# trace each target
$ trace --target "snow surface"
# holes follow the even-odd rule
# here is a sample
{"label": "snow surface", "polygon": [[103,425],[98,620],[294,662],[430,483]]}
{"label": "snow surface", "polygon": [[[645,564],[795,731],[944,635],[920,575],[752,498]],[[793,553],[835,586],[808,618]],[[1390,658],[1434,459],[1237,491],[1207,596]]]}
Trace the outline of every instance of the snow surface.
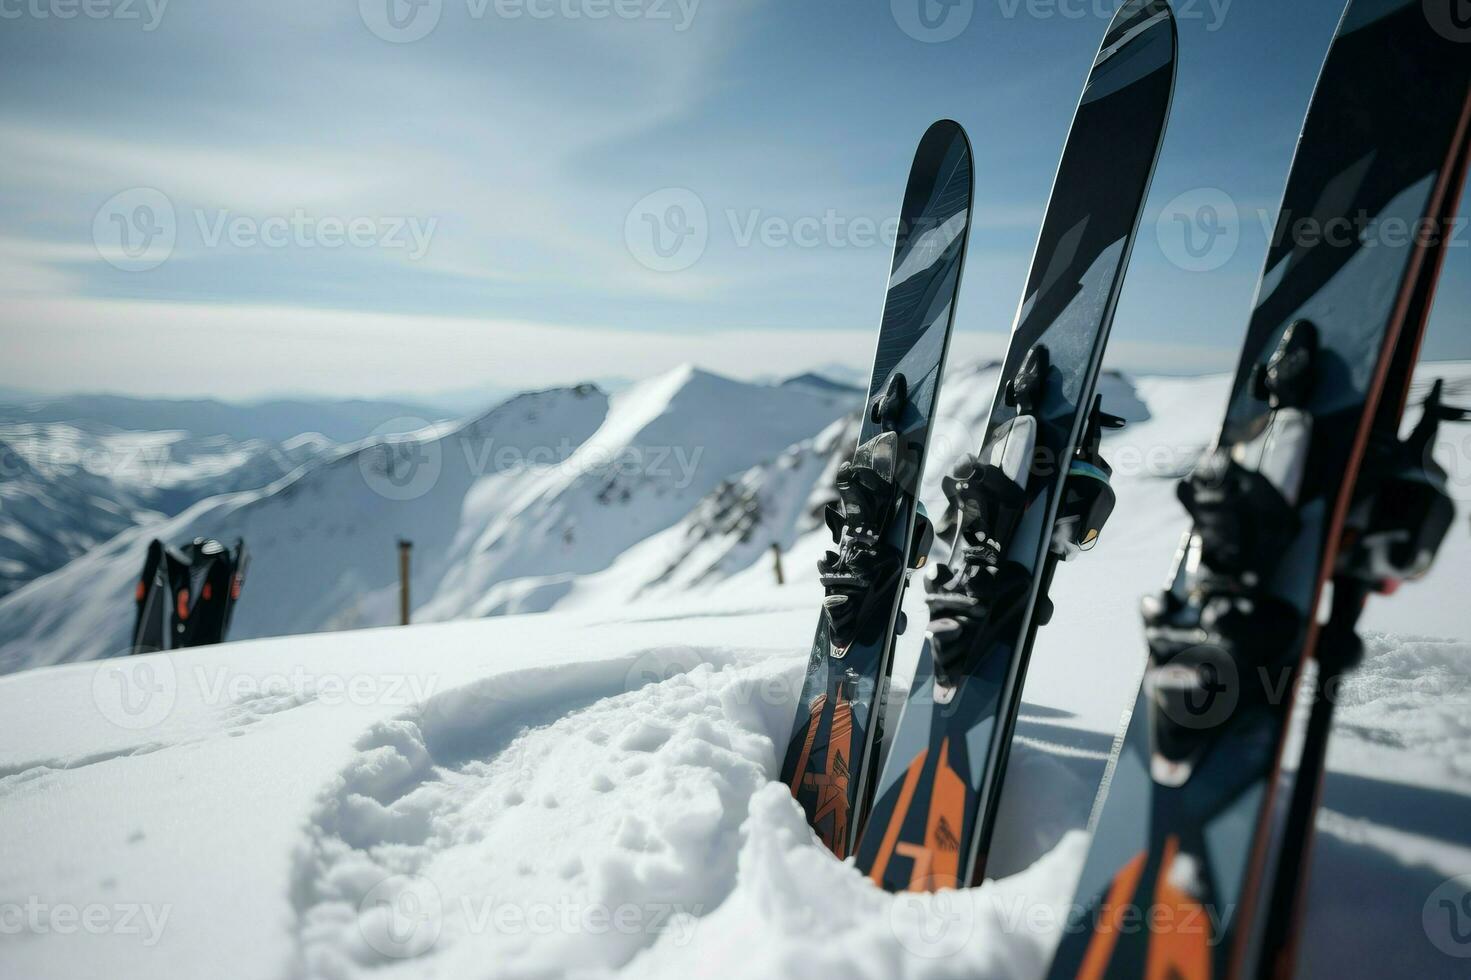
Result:
{"label": "snow surface", "polygon": [[[811,569],[824,544],[812,518],[834,455],[850,440],[840,408],[812,409],[804,430],[757,459],[730,457],[681,513],[660,480],[612,483],[665,525],[607,546],[608,565],[566,579],[552,612],[256,640],[167,655],[67,664],[0,677],[0,977],[398,977],[695,976],[1036,977],[1051,952],[1086,846],[1085,827],[1109,746],[1135,693],[1144,662],[1136,599],[1159,584],[1184,520],[1172,484],[1211,438],[1227,380],[1111,377],[1105,381],[1135,423],[1109,440],[1120,504],[1096,552],[1059,570],[1057,616],[1038,638],[987,884],[936,896],[887,896],[817,844],[777,773],[820,595]],[[1306,976],[1465,976],[1432,915],[1449,879],[1471,872],[1471,627],[1458,600],[1471,563],[1463,516],[1431,576],[1369,606],[1367,663],[1343,691],[1313,866]],[[494,516],[507,505],[554,532],[569,515],[590,521],[609,472],[547,467],[449,476],[450,496],[424,495],[423,534],[470,573],[494,561]],[[659,406],[707,380],[690,374],[627,393],[627,412],[592,391],[530,395],[475,423],[486,438],[512,439],[542,423],[587,429],[579,446],[672,443]],[[958,372],[942,435],[986,410],[995,373],[979,366]],[[502,611],[546,604],[545,556],[530,555],[500,582]],[[193,517],[308,505],[315,491],[285,487],[198,504]],[[0,625],[43,603],[66,568],[0,602]],[[326,534],[327,509],[279,526],[343,548],[370,532]],[[273,593],[258,568],[248,586],[287,606],[315,589],[301,578]],[[772,582],[766,537],[788,535],[785,587]],[[911,677],[922,631],[900,641],[897,687]],[[324,467],[360,488],[359,454]],[[925,493],[961,447],[938,443]],[[111,544],[84,571],[95,579],[119,562]],[[1451,431],[1436,452],[1448,460],[1471,458]],[[33,633],[72,629],[78,606]],[[507,528],[500,539],[526,549],[535,537]],[[911,621],[923,622],[918,588],[909,595]],[[1471,366],[1434,366],[1463,379]],[[413,446],[461,431],[436,429]],[[722,406],[741,394],[718,387]]]}

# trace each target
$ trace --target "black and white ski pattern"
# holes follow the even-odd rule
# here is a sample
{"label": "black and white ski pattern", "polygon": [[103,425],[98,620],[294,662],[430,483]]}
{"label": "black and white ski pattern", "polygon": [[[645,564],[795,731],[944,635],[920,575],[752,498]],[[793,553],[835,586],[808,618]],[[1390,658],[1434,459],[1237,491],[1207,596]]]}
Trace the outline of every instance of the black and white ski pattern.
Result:
{"label": "black and white ski pattern", "polygon": [[[1165,0],[1129,0],[1111,23],[1089,76],[1063,154],[1001,376],[1011,380],[1031,350],[1043,344],[1051,354],[1037,411],[1037,455],[1027,463],[1025,510],[1003,558],[1019,565],[1031,588],[1017,614],[995,641],[972,654],[957,684],[938,685],[932,659],[932,636],[927,638],[857,854],[858,868],[888,890],[931,890],[970,884],[983,869],[999,786],[1014,725],[1033,629],[1030,610],[1040,591],[1062,479],[1086,423],[1102,355],[1169,112],[1175,76],[1176,36],[1174,16]],[[1018,415],[998,392],[982,445]]]}
{"label": "black and white ski pattern", "polygon": [[[1171,664],[1151,662],[1109,788],[1077,892],[1081,910],[1064,934],[1050,977],[1255,977],[1276,968],[1262,961],[1263,916],[1296,768],[1288,756],[1305,713],[1294,707],[1317,632],[1312,624],[1334,557],[1373,414],[1382,396],[1388,363],[1410,330],[1414,294],[1434,272],[1429,249],[1395,230],[1445,218],[1471,112],[1471,56],[1425,17],[1429,6],[1410,0],[1352,0],[1322,71],[1294,162],[1219,441],[1222,451],[1253,444],[1275,421],[1253,380],[1293,324],[1309,321],[1318,336],[1317,366],[1303,409],[1312,429],[1294,495],[1297,530],[1281,561],[1261,577],[1267,594],[1295,611],[1297,626],[1258,648],[1277,651],[1246,668],[1197,646],[1207,697],[1165,711],[1152,692],[1161,690]],[[1195,533],[1177,556],[1175,599],[1188,609],[1192,595],[1179,593],[1200,553]],[[1165,758],[1152,745],[1194,739],[1189,752]]]}
{"label": "black and white ski pattern", "polygon": [[[884,541],[908,559],[914,528],[916,499],[951,332],[969,230],[973,187],[972,158],[968,141],[960,125],[946,119],[929,128],[918,147],[906,190],[868,395],[870,408],[902,374],[908,394],[896,423],[900,452],[897,472],[899,493]],[[905,583],[902,575],[870,601],[874,614],[846,649],[832,643],[827,615],[820,615],[791,739],[785,753],[781,774],[823,841],[840,857],[849,854],[869,787],[882,723],[881,712],[892,660],[895,626]],[[866,409],[858,444],[863,446],[882,431],[879,422]]]}

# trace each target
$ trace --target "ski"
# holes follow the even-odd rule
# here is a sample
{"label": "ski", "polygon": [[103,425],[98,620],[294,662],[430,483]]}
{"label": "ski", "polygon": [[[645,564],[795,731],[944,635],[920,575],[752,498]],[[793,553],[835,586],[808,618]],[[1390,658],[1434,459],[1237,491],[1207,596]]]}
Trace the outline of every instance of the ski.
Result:
{"label": "ski", "polygon": [[871,784],[896,633],[903,631],[899,604],[912,566],[922,565],[929,549],[930,524],[917,509],[917,496],[949,342],[969,231],[973,186],[970,143],[959,124],[943,119],[924,133],[914,159],[904,197],[866,408],[855,453],[837,470],[838,503],[828,506],[825,517],[836,547],[818,564],[825,595],[781,775],[821,839],[840,858],[850,852]]}
{"label": "ski", "polygon": [[[1446,471],[1431,457],[1442,423],[1471,421],[1471,409],[1445,405],[1443,380],[1435,379],[1421,405],[1418,423],[1407,439],[1398,438],[1444,258],[1452,236],[1443,233],[1424,259],[1425,265],[1407,309],[1405,324],[1391,359],[1342,535],[1331,585],[1331,611],[1314,648],[1315,680],[1299,682],[1311,691],[1341,691],[1342,681],[1362,660],[1363,646],[1355,625],[1371,595],[1392,595],[1402,583],[1426,576],[1456,516]],[[1265,916],[1263,948],[1259,959],[1278,977],[1290,977],[1295,970],[1309,860],[1337,698],[1324,695],[1311,700],[1297,770],[1281,821],[1280,857]],[[1455,196],[1463,190],[1471,151],[1471,138],[1462,137],[1456,159],[1449,166],[1449,187]],[[1443,211],[1450,216],[1458,210],[1454,196]]]}
{"label": "ski", "polygon": [[1090,73],[1062,156],[980,452],[962,461],[944,485],[956,536],[950,562],[937,568],[929,584],[931,624],[857,853],[857,867],[889,891],[962,887],[981,878],[1034,631],[1048,619],[1050,579],[1056,564],[1091,548],[1113,505],[1108,468],[1099,454],[1102,432],[1122,422],[1106,414],[1094,395],[1100,363],[1168,117],[1175,77],[1176,35],[1173,13],[1165,0],[1129,0],[1111,22]]}
{"label": "ski", "polygon": [[224,642],[248,571],[249,553],[242,538],[231,551],[214,539],[197,538],[180,549],[172,549],[156,539],[150,543],[135,594],[136,616],[130,653],[137,654]]}
{"label": "ski", "polygon": [[1286,977],[1294,968],[1291,925],[1322,767],[1331,709],[1316,682],[1352,668],[1360,649],[1352,628],[1367,595],[1423,573],[1451,520],[1442,477],[1424,451],[1439,424],[1459,417],[1432,388],[1418,431],[1402,444],[1397,429],[1465,169],[1471,109],[1471,60],[1454,40],[1425,19],[1429,7],[1409,0],[1352,0],[1327,57],[1303,129],[1217,445],[1178,489],[1193,523],[1177,553],[1167,591],[1143,604],[1148,654],[1144,679],[1079,883],[1075,910],[1051,967],[1051,977]]}

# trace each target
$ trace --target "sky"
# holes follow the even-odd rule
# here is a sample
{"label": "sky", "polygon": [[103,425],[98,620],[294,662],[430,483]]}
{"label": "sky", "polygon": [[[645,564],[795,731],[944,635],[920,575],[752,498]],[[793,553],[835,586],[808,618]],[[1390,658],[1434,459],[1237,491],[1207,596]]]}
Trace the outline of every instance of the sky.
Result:
{"label": "sky", "polygon": [[[89,391],[246,399],[285,394],[349,397],[411,396],[646,377],[687,361],[737,377],[776,377],[833,364],[867,371],[892,251],[883,231],[897,211],[915,143],[931,121],[948,115],[966,126],[976,151],[976,210],[953,347],[955,357],[991,357],[1004,348],[1078,94],[1116,2],[1106,0],[385,0],[0,0],[0,386],[43,392]],[[1335,1],[1179,0],[1180,64],[1173,114],[1114,328],[1109,364],[1136,372],[1195,373],[1233,368],[1303,113],[1341,9]],[[1471,358],[1471,235],[1463,230],[1450,254],[1426,355]],[[1200,269],[1184,255],[1177,212],[1204,202],[1236,215],[1234,243]]]}

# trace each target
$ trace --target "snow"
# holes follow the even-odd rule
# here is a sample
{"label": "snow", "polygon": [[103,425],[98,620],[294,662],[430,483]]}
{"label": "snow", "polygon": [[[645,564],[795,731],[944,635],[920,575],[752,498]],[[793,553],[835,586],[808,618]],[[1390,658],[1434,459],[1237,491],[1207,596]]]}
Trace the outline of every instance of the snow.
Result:
{"label": "snow", "polygon": [[[258,536],[271,527],[285,556],[267,567],[262,544],[240,614],[300,616],[330,583],[390,603],[391,575],[369,576],[370,561],[411,519],[423,612],[442,600],[455,621],[255,639],[167,655],[68,663],[0,676],[0,976],[150,977],[247,976],[670,976],[1036,977],[1066,915],[1104,762],[1144,668],[1136,599],[1159,585],[1184,520],[1172,482],[1211,438],[1227,379],[1106,377],[1108,405],[1134,421],[1106,444],[1117,473],[1118,508],[1096,551],[1058,571],[1056,619],[1038,636],[986,885],[932,896],[887,896],[818,845],[777,774],[820,595],[811,569],[825,544],[813,511],[852,432],[841,405],[799,385],[778,403],[772,389],[682,371],[615,396],[568,389],[522,397],[472,423],[350,449],[277,486],[202,502],[176,519],[175,533],[234,518]],[[1313,868],[1304,975],[1464,975],[1421,913],[1450,878],[1470,870],[1464,827],[1471,826],[1471,626],[1454,600],[1471,569],[1471,539],[1461,518],[1430,577],[1368,607],[1366,664],[1343,689]],[[749,433],[764,445],[724,455],[684,493],[660,478],[615,483],[629,500],[594,561],[574,575],[554,561],[562,539],[515,528],[590,527],[608,471],[564,464],[589,447],[716,446]],[[71,603],[83,587],[110,589],[137,543],[128,533],[0,602],[0,659],[107,625]],[[365,470],[437,439],[447,446],[435,487],[405,503],[363,491]],[[943,427],[958,431],[985,414],[995,372],[980,365],[956,369]],[[583,433],[562,461],[476,473],[474,450],[555,444],[572,430]],[[958,437],[937,448],[924,488],[937,514],[936,478],[964,447]],[[911,675],[922,631],[912,629],[899,643],[898,687]],[[461,601],[495,575],[495,610]],[[770,542],[782,544],[787,585],[773,584]],[[910,590],[908,616],[923,622],[922,589]],[[1436,452],[1457,457],[1461,434],[1450,431]],[[387,615],[362,601],[359,616],[382,623]],[[1471,366],[1436,367],[1471,380]],[[679,420],[667,408],[692,398]]]}

